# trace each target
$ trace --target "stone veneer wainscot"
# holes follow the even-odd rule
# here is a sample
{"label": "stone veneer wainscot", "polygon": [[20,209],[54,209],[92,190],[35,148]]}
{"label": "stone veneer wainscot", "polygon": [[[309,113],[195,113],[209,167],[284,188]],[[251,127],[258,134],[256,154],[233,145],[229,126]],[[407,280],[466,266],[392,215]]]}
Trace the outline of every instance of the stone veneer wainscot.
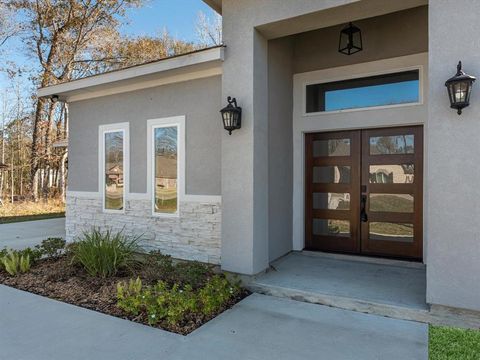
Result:
{"label": "stone veneer wainscot", "polygon": [[66,231],[67,241],[73,241],[85,231],[95,227],[117,231],[124,230],[127,235],[142,235],[142,246],[147,250],[155,249],[179,259],[194,260],[220,265],[221,231],[221,204],[217,202],[204,202],[184,201],[180,202],[180,217],[165,217],[151,216],[151,200],[141,200],[127,199],[125,213],[103,213],[102,208],[102,199],[98,196],[76,195],[68,194],[66,210]]}

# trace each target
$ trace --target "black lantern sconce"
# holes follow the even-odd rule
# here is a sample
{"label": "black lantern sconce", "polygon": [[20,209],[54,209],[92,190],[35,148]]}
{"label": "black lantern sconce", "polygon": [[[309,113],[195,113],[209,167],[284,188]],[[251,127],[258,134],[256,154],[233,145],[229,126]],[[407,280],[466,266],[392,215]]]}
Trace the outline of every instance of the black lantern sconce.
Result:
{"label": "black lantern sconce", "polygon": [[473,83],[476,79],[475,77],[464,73],[462,69],[462,64],[460,60],[457,66],[457,73],[453,77],[449,79],[444,83],[447,88],[450,102],[450,107],[457,110],[458,115],[462,114],[462,109],[469,106],[469,102]]}
{"label": "black lantern sconce", "polygon": [[358,52],[363,50],[361,30],[350,22],[348,25],[341,30],[340,35],[338,52],[348,55],[351,55]]}
{"label": "black lantern sconce", "polygon": [[242,111],[241,107],[237,106],[236,98],[227,97],[228,105],[220,110],[223,122],[224,128],[226,130],[230,133],[228,134],[231,135],[232,131],[241,128],[241,115]]}

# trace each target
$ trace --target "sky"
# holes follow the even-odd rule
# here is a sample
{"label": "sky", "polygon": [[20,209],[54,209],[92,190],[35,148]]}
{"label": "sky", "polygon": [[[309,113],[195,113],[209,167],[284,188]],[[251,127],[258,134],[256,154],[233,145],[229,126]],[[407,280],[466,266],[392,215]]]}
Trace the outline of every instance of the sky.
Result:
{"label": "sky", "polygon": [[121,28],[122,33],[130,35],[153,35],[161,31],[166,27],[172,35],[186,41],[192,40],[196,40],[195,27],[197,18],[197,14],[201,11],[210,16],[211,12],[210,7],[200,0],[150,0],[145,6],[139,9],[132,9],[128,11],[129,24],[125,25]]}
{"label": "sky", "polygon": [[[132,36],[139,35],[154,35],[159,34],[166,27],[170,34],[182,40],[189,41],[196,41],[196,36],[195,27],[199,11],[204,12],[207,16],[211,17],[213,10],[201,0],[147,0],[145,4],[142,8],[129,9],[127,13],[127,19],[128,23],[121,26],[121,33]],[[7,50],[8,58],[20,64],[26,63],[30,61],[19,49],[21,44],[17,41],[10,41],[7,45]],[[8,86],[5,75],[0,73],[0,92]]]}

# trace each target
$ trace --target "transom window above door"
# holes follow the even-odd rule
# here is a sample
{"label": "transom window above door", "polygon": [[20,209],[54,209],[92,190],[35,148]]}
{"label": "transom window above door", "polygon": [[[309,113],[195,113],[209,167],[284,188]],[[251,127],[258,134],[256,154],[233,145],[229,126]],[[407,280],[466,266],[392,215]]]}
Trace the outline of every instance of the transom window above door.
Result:
{"label": "transom window above door", "polygon": [[338,111],[367,108],[411,104],[415,104],[420,102],[420,92],[419,69],[392,73],[331,82],[310,84],[306,86],[306,114],[312,113]]}

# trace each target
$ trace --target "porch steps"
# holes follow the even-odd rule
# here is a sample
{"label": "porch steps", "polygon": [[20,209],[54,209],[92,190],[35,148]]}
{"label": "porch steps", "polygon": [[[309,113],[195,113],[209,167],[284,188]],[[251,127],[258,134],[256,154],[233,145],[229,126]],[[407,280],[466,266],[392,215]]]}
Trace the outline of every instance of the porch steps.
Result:
{"label": "porch steps", "polygon": [[273,263],[270,270],[251,279],[248,285],[250,291],[257,293],[304,302],[328,306],[347,310],[393,318],[435,324],[471,328],[480,328],[480,313],[436,306],[430,307],[425,303],[425,268],[420,264],[416,264],[396,262],[388,263],[358,259],[351,260],[347,257],[318,256],[307,253],[292,253]]}
{"label": "porch steps", "polygon": [[426,323],[430,322],[429,311],[430,310],[397,306],[354,298],[317,293],[295,289],[265,284],[258,281],[253,281],[248,287],[250,291],[261,294],[284,298],[288,298],[293,300],[322,305],[348,310],[370,314],[378,315],[392,318],[422,322]]}

